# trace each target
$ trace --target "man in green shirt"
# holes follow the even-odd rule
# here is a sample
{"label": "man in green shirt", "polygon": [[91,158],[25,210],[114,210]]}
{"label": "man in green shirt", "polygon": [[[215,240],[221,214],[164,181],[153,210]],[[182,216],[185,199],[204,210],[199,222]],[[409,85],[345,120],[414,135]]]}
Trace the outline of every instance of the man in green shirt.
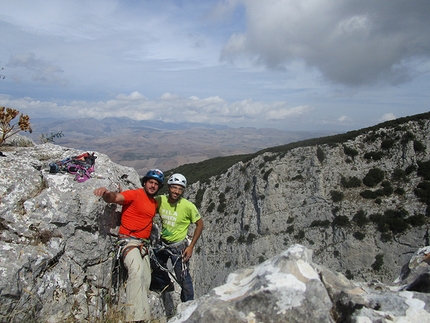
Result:
{"label": "man in green shirt", "polygon": [[[155,284],[162,286],[169,286],[170,279],[166,270],[166,265],[169,257],[173,265],[176,279],[181,288],[181,301],[184,302],[194,299],[194,292],[192,280],[189,271],[189,260],[192,256],[194,247],[202,232],[204,225],[200,215],[196,207],[193,203],[182,197],[184,191],[187,183],[186,178],[181,174],[173,174],[168,180],[168,195],[162,195],[155,197],[158,204],[158,210],[162,223],[161,241],[163,245],[162,249],[157,252],[157,258],[160,266],[154,269],[153,279]],[[187,238],[188,228],[192,222],[196,225],[191,242],[188,242]]]}

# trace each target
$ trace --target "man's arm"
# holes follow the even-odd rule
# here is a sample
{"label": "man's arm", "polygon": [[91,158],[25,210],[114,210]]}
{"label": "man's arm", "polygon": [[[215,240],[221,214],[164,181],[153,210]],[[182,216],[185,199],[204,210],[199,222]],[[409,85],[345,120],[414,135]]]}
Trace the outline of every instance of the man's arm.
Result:
{"label": "man's arm", "polygon": [[112,192],[107,190],[107,188],[103,187],[101,187],[94,190],[94,194],[103,198],[103,199],[106,203],[110,203],[123,204],[125,199],[123,195],[120,193]]}
{"label": "man's arm", "polygon": [[184,251],[182,256],[185,263],[187,261],[191,258],[193,251],[194,247],[196,243],[200,237],[204,227],[203,219],[202,221],[201,217],[195,224],[196,226],[191,243],[190,244]]}

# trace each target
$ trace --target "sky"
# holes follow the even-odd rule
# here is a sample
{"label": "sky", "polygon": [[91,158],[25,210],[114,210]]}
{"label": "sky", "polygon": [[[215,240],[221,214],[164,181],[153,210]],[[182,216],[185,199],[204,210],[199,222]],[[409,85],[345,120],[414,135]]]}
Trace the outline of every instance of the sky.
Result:
{"label": "sky", "polygon": [[127,117],[138,120],[159,120],[167,122],[194,122],[226,125],[232,127],[274,128],[289,131],[347,131],[375,125],[381,122],[430,111],[430,0],[420,0],[156,0],[0,0],[0,105],[16,109],[33,119],[49,117],[60,118],[82,118]]}

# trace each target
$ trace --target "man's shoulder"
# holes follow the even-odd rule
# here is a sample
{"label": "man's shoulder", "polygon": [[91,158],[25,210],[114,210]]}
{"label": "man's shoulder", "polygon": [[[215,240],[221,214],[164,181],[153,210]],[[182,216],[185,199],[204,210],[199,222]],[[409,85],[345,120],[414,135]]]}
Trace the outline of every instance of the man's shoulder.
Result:
{"label": "man's shoulder", "polygon": [[183,197],[182,197],[179,202],[184,205],[190,207],[194,207],[194,208],[196,207],[194,203],[187,199]]}

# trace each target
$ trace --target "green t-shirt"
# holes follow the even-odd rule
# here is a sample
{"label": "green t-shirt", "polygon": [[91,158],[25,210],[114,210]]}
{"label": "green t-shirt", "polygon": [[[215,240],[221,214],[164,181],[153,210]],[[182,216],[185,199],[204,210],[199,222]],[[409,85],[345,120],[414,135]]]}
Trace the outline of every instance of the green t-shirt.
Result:
{"label": "green t-shirt", "polygon": [[164,195],[160,195],[155,198],[158,204],[158,212],[162,221],[162,228],[161,237],[167,241],[173,243],[181,241],[185,239],[187,234],[189,225],[198,221],[201,217],[195,205],[191,202],[184,198],[180,198],[177,203],[171,205],[168,201],[168,196]]}

